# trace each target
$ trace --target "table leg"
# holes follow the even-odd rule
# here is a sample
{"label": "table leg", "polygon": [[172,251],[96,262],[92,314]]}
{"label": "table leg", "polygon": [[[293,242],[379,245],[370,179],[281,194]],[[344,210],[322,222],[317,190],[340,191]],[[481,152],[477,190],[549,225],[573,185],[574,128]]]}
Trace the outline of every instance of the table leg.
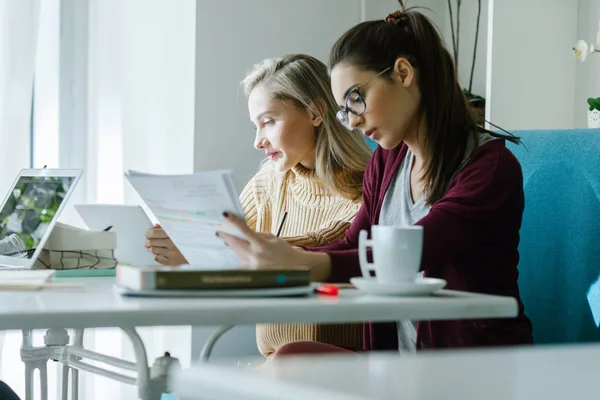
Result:
{"label": "table leg", "polygon": [[47,364],[46,362],[44,363],[39,365],[40,376],[41,396],[41,400],[48,400],[48,387],[47,368]]}
{"label": "table leg", "polygon": [[20,349],[21,359],[25,365],[25,400],[34,400],[34,375],[37,368],[40,372],[40,376],[41,396],[42,400],[47,400],[47,371],[48,351],[45,349],[38,349],[32,346],[32,330],[22,330],[22,344]]}
{"label": "table leg", "polygon": [[26,363],[25,366],[25,399],[28,400],[33,400],[34,398],[34,389],[33,384],[34,380],[34,376],[35,366],[34,368],[32,364]]}
{"label": "table leg", "polygon": [[[71,378],[72,382],[71,389],[71,400],[78,400],[79,388],[79,370],[75,368],[71,368]],[[84,330],[82,329],[75,329],[74,334],[74,340],[73,347],[83,348],[83,344]]]}
{"label": "table leg", "polygon": [[[4,345],[5,333],[5,331],[0,331],[0,354],[2,354],[2,350]],[[1,364],[0,365],[0,375],[2,375]]]}
{"label": "table leg", "polygon": [[221,326],[208,338],[203,347],[200,356],[200,362],[207,362],[209,359],[214,346],[221,336],[233,328],[236,325],[229,325],[227,326]]}
{"label": "table leg", "polygon": [[47,368],[47,362],[37,362],[26,361],[25,364],[25,400],[34,400],[34,375],[36,369],[40,371],[40,378],[41,400],[48,400]]}
{"label": "table leg", "polygon": [[63,364],[62,366],[61,383],[61,400],[68,400],[69,380],[69,371],[70,369],[68,365]]}
{"label": "table leg", "polygon": [[[26,400],[34,400],[34,374],[36,369],[40,370],[41,400],[47,400],[48,396],[47,375],[47,360],[53,359],[63,364],[61,384],[62,388],[62,400],[67,400],[69,380],[69,369],[71,373],[72,383],[71,400],[78,400],[78,383],[79,369],[98,374],[130,384],[137,384],[140,400],[160,400],[162,395],[168,388],[168,366],[178,362],[167,354],[159,359],[155,363],[152,369],[149,368],[146,350],[142,340],[135,328],[121,328],[132,342],[136,359],[136,364],[83,349],[83,329],[75,330],[75,340],[73,345],[69,346],[69,338],[65,329],[48,330],[44,339],[46,346],[37,348],[32,346],[32,330],[22,330],[21,360],[25,363]],[[79,361],[82,357],[104,362],[113,366],[138,372],[136,379]],[[213,335],[213,343],[231,327],[226,327]]]}
{"label": "table leg", "polygon": [[160,400],[161,395],[166,389],[166,382],[162,386],[160,381],[155,382],[150,379],[150,368],[149,370],[146,350],[142,340],[135,328],[121,328],[124,333],[128,336],[132,343],[136,360],[137,372],[138,395],[141,400]]}
{"label": "table leg", "polygon": [[[58,354],[59,349],[62,349],[68,346],[70,341],[70,337],[66,328],[53,328],[46,330],[44,337],[44,342],[45,348],[50,356],[51,359],[57,362],[62,362],[62,354]],[[47,396],[47,389],[48,385],[47,378],[47,359],[46,364],[40,368],[40,382],[42,393],[42,400],[46,400]],[[69,376],[69,368],[63,368],[61,376],[61,396],[63,400],[67,400]]]}
{"label": "table leg", "polygon": [[78,393],[79,374],[79,370],[78,370],[74,368],[72,369],[71,370],[71,378],[72,382],[71,391],[71,400],[78,400],[78,396],[79,392]]}
{"label": "table leg", "polygon": [[[34,368],[30,362],[25,362],[25,394],[26,400],[33,400],[33,384]],[[32,343],[32,330],[23,330],[22,333],[21,358],[23,361],[23,353],[33,348]]]}

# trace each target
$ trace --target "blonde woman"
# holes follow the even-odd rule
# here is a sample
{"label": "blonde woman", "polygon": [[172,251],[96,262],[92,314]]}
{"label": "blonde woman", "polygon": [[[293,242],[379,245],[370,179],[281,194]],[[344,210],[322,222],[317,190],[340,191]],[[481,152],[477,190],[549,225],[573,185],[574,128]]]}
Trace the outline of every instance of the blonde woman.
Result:
{"label": "blonde woman", "polygon": [[[331,92],[327,66],[309,55],[293,54],[281,58],[267,59],[256,65],[242,83],[248,102],[250,118],[256,128],[255,148],[266,153],[267,158],[259,171],[246,186],[241,195],[240,200],[249,227],[255,231],[276,234],[283,214],[288,213],[280,234],[288,243],[296,245],[320,246],[342,239],[362,204],[362,179],[371,154],[361,134],[356,131],[350,132],[335,117],[338,107]],[[362,350],[362,324],[347,325],[335,324],[322,325],[286,324],[282,325],[258,325],[257,330],[257,345],[264,356],[270,358],[281,345],[297,341],[316,341],[354,350]],[[148,231],[146,245],[155,256],[156,261],[165,265],[179,265],[187,262],[160,227]]]}

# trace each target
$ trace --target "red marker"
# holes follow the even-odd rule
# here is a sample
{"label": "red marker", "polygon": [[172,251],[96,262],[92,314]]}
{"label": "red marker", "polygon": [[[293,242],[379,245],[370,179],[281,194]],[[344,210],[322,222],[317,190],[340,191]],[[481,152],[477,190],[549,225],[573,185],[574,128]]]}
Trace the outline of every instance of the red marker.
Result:
{"label": "red marker", "polygon": [[333,296],[337,296],[339,293],[339,288],[335,285],[322,285],[315,289],[315,291],[319,294]]}

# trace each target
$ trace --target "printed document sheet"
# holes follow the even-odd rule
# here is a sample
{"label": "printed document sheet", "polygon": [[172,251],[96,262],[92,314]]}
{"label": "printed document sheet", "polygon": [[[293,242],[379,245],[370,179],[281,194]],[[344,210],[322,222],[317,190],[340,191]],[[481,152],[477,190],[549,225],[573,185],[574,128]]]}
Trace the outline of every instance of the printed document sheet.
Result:
{"label": "printed document sheet", "polygon": [[227,223],[222,213],[226,211],[234,212],[243,218],[243,212],[240,205],[230,170],[219,171],[202,172],[186,175],[158,175],[129,171],[125,175],[174,243],[188,261],[190,265],[209,268],[239,268],[241,263],[237,256],[214,234],[219,230],[242,237],[240,232]]}

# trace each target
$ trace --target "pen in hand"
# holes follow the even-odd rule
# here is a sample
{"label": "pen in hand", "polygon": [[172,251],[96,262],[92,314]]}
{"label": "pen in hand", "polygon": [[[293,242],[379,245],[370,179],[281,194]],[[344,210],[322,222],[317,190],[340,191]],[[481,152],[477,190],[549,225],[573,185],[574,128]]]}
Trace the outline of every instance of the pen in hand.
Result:
{"label": "pen in hand", "polygon": [[278,228],[277,232],[276,237],[279,237],[281,233],[283,226],[284,223],[286,219],[287,215],[287,211],[284,211],[283,215]]}

